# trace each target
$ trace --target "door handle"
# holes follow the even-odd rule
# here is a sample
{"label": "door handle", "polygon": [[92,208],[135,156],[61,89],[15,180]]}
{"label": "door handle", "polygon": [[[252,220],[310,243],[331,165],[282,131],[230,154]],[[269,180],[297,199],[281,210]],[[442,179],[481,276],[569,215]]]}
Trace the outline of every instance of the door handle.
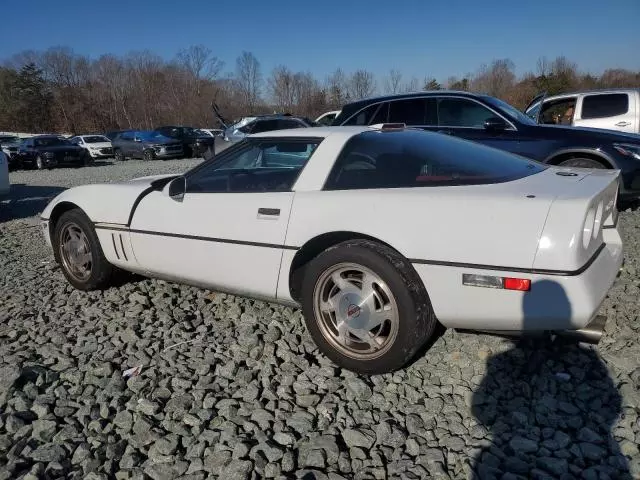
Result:
{"label": "door handle", "polygon": [[280,209],[276,208],[259,208],[258,211],[258,217],[262,216],[277,217],[280,215]]}
{"label": "door handle", "polygon": [[631,125],[631,122],[621,121],[617,123],[616,122],[615,126],[622,127],[628,126]]}

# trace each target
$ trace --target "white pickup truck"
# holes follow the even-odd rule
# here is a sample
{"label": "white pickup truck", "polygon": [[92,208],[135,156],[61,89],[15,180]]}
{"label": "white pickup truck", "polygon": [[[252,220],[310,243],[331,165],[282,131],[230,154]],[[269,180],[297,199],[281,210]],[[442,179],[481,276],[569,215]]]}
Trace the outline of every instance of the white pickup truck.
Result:
{"label": "white pickup truck", "polygon": [[541,124],[556,124],[614,130],[630,133],[640,133],[640,88],[614,88],[596,90],[573,92],[550,96],[543,94],[536,96],[525,109],[525,114]]}

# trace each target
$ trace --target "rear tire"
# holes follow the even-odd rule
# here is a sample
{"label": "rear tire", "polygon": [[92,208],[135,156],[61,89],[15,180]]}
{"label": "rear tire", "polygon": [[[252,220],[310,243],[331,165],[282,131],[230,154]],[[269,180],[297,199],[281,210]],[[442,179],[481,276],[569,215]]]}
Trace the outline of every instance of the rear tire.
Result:
{"label": "rear tire", "polygon": [[602,163],[597,160],[589,158],[572,158],[563,161],[558,164],[559,166],[568,167],[585,168],[589,168],[606,169],[607,167]]}
{"label": "rear tire", "polygon": [[76,208],[63,213],[58,220],[54,227],[52,242],[55,260],[60,266],[65,277],[70,284],[77,289],[85,291],[105,288],[111,285],[117,269],[106,260],[94,228],[90,220],[82,210]]}
{"label": "rear tire", "polygon": [[117,161],[121,161],[119,162],[125,161],[125,158],[123,153],[121,150],[117,149],[114,153],[114,159]]}
{"label": "rear tire", "polygon": [[317,256],[306,266],[302,284],[302,303],[306,326],[321,352],[339,366],[363,374],[382,374],[392,372],[405,366],[433,335],[437,322],[426,290],[421,279],[408,261],[394,250],[378,243],[366,240],[350,240],[329,248]]}

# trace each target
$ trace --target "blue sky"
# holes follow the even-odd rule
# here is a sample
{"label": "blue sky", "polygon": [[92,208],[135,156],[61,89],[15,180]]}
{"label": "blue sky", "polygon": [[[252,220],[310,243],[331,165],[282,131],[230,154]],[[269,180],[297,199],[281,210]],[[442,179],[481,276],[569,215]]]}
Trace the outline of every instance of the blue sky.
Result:
{"label": "blue sky", "polygon": [[619,67],[640,70],[640,35],[638,31],[640,0],[449,0],[438,2],[434,0],[229,0],[143,0],[98,2],[94,0],[2,0],[0,60],[26,49],[42,50],[55,45],[69,46],[77,52],[95,57],[105,53],[125,54],[130,51],[148,49],[166,58],[172,58],[178,50],[193,44],[206,44],[232,71],[237,56],[243,50],[251,51],[260,61],[265,75],[276,65],[285,64],[294,70],[309,71],[321,79],[340,65],[347,73],[363,67],[382,77],[392,67],[402,71],[404,78],[432,76],[443,82],[450,75],[463,75],[496,58],[509,58],[514,61],[518,74],[535,69],[537,58],[564,55],[577,63],[582,70],[597,74],[607,68]]}

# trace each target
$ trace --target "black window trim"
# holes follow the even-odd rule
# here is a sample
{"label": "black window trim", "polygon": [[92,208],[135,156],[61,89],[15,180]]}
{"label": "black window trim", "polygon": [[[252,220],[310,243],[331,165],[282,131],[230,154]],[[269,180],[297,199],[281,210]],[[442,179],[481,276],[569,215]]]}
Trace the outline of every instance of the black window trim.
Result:
{"label": "black window trim", "polygon": [[[601,119],[614,118],[619,116],[628,115],[632,102],[631,95],[626,91],[616,92],[608,91],[603,92],[592,92],[580,94],[579,97],[580,110],[579,113],[580,117],[579,120],[597,120]],[[614,115],[607,116],[603,117],[592,117],[584,118],[583,115],[584,100],[588,97],[597,96],[601,96],[604,95],[625,95],[627,98],[627,108],[626,112]],[[577,111],[577,104],[576,109]]]}
{"label": "black window trim", "polygon": [[188,183],[189,178],[213,163],[220,161],[234,154],[247,150],[256,144],[267,142],[287,142],[291,141],[299,143],[317,143],[316,148],[299,171],[290,186],[288,190],[275,192],[247,192],[243,191],[231,192],[186,192],[193,194],[207,194],[216,193],[239,194],[266,193],[290,193],[295,191],[294,188],[300,176],[312,159],[321,143],[326,139],[326,137],[312,136],[288,136],[284,137],[258,136],[253,137],[246,137],[239,142],[224,150],[220,155],[213,158],[198,165],[191,170],[186,172],[182,175]]}
{"label": "black window trim", "polygon": [[[453,98],[473,101],[474,102],[489,110],[506,122],[509,126],[504,130],[511,131],[518,131],[517,127],[516,127],[512,121],[499,112],[493,107],[482,102],[472,97],[465,96],[461,95],[449,94],[440,94],[432,96],[436,99],[436,106],[437,102],[440,98]],[[438,113],[438,123],[436,126],[439,128],[452,128],[461,129],[484,130],[483,127],[452,126],[444,125],[440,125],[439,112]]]}
{"label": "black window trim", "polygon": [[[518,130],[514,123],[492,107],[470,96],[451,94],[431,94],[427,95],[421,95],[397,98],[386,99],[369,103],[354,113],[341,123],[342,126],[353,118],[361,113],[366,109],[374,105],[379,105],[375,112],[371,118],[375,118],[382,104],[415,99],[427,100],[431,98],[435,100],[437,105],[438,99],[443,97],[448,98],[454,98],[470,100],[486,108],[494,113],[508,124],[507,131],[518,131]],[[439,116],[437,125],[411,125],[411,127],[428,128],[440,127],[449,128],[461,128],[478,130],[482,130],[482,127],[443,126],[439,124]]]}

